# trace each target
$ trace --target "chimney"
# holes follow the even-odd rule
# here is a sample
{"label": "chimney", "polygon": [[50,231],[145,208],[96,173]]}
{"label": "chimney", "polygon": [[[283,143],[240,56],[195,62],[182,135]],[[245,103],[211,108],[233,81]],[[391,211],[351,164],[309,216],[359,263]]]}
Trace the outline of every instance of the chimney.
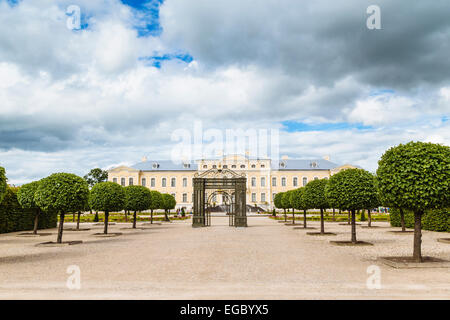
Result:
{"label": "chimney", "polygon": [[322,158],[325,160],[330,161],[330,157],[331,156],[327,155]]}

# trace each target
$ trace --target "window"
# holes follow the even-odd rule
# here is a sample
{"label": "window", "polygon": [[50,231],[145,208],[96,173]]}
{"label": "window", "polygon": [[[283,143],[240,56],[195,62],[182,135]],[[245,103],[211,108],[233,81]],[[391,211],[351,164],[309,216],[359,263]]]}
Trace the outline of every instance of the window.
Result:
{"label": "window", "polygon": [[125,186],[126,180],[125,178],[121,178],[121,185],[124,186]]}
{"label": "window", "polygon": [[227,169],[229,167],[227,165],[223,165],[223,169]]}
{"label": "window", "polygon": [[266,200],[266,194],[265,193],[261,193],[261,202],[265,202]]}
{"label": "window", "polygon": [[281,168],[285,168],[286,166],[285,162],[280,162],[280,166]]}
{"label": "window", "polygon": [[252,163],[251,168],[256,168],[256,166],[257,165],[253,164]]}
{"label": "window", "polygon": [[207,169],[207,165],[203,165],[203,169]]}
{"label": "window", "polygon": [[145,188],[146,184],[146,178],[142,178],[141,182],[142,186],[144,186]]}
{"label": "window", "polygon": [[256,202],[256,193],[252,193],[252,202]]}
{"label": "window", "polygon": [[293,186],[296,187],[298,186],[298,179],[299,178],[295,177],[293,179]]}
{"label": "window", "polygon": [[245,165],[241,165],[240,168],[244,169],[245,167]]}
{"label": "window", "polygon": [[263,164],[261,164],[261,168],[265,168],[265,165]]}
{"label": "window", "polygon": [[152,167],[154,168],[152,169],[156,169],[159,168],[159,164],[157,163],[153,163]]}
{"label": "window", "polygon": [[132,186],[133,184],[133,178],[129,178],[129,185]]}
{"label": "window", "polygon": [[171,178],[171,187],[176,187],[176,178]]}
{"label": "window", "polygon": [[183,165],[185,169],[186,169],[190,168],[190,164],[188,163],[184,163]]}
{"label": "window", "polygon": [[318,163],[316,162],[311,162],[310,165],[311,168],[317,168],[318,167]]}
{"label": "window", "polygon": [[276,177],[273,177],[272,180],[272,186],[276,186],[277,182],[276,184],[277,180]]}
{"label": "window", "polygon": [[284,188],[286,185],[286,178],[284,177],[283,176],[281,180],[281,184]]}
{"label": "window", "polygon": [[162,187],[166,187],[167,185],[167,179],[166,178],[162,178]]}
{"label": "window", "polygon": [[213,165],[212,168],[215,169],[217,168],[217,165]]}
{"label": "window", "polygon": [[117,183],[117,178],[113,178],[113,182],[116,183]]}
{"label": "window", "polygon": [[303,186],[307,186],[305,185],[309,182],[308,181],[307,177],[303,177]]}
{"label": "window", "polygon": [[183,187],[187,187],[187,178],[183,178]]}
{"label": "window", "polygon": [[155,178],[151,178],[151,187],[155,187],[156,182]]}
{"label": "window", "polygon": [[319,180],[319,178],[318,177],[314,177],[314,180]]}
{"label": "window", "polygon": [[185,193],[183,193],[182,198],[182,202],[186,203],[187,201],[187,194]]}
{"label": "window", "polygon": [[251,179],[251,185],[252,187],[256,187],[256,179],[257,178],[253,177]]}
{"label": "window", "polygon": [[266,182],[265,177],[261,177],[261,187],[265,187]]}
{"label": "window", "polygon": [[232,168],[235,169],[236,167],[236,165],[232,165]]}

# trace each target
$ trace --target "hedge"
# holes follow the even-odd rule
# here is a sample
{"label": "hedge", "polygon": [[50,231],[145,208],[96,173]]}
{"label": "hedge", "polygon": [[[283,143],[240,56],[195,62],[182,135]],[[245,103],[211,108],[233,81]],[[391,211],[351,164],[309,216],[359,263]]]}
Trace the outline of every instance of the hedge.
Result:
{"label": "hedge", "polygon": [[[422,229],[431,231],[446,232],[450,232],[450,209],[435,209],[435,210],[427,210],[422,218]],[[400,213],[398,209],[391,208],[390,213],[391,226],[396,227],[401,227]],[[405,218],[405,226],[408,228],[414,228],[414,212],[407,210],[403,210]]]}
{"label": "hedge", "polygon": [[[0,205],[0,233],[16,232],[17,231],[33,230],[35,214],[35,210],[31,209],[23,209],[20,205],[17,199],[17,194],[18,188],[14,188],[8,187],[7,190],[6,195],[3,201]],[[56,214],[41,213],[38,226],[39,229],[55,228],[57,224],[57,215]]]}

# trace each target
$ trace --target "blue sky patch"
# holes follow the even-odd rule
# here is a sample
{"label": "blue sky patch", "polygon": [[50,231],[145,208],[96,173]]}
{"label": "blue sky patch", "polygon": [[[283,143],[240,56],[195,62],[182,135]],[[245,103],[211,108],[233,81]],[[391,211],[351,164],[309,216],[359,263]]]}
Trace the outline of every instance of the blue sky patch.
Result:
{"label": "blue sky patch", "polygon": [[161,4],[163,4],[164,0],[121,0],[123,4],[127,5],[131,7],[137,11],[136,17],[137,17],[140,23],[134,27],[138,32],[138,37],[159,36],[162,32],[162,28],[159,21],[159,12]]}
{"label": "blue sky patch", "polygon": [[174,60],[178,60],[187,63],[189,63],[193,61],[193,57],[190,55],[186,53],[178,53],[176,54],[169,54],[141,57],[138,59],[141,61],[145,61],[150,65],[157,68],[161,68],[163,62],[165,61]]}
{"label": "blue sky patch", "polygon": [[281,122],[286,132],[295,132],[318,131],[325,131],[346,130],[353,129],[364,130],[373,129],[373,127],[364,125],[360,123],[353,124],[344,122],[334,123],[318,123],[314,124],[301,122],[291,121],[284,121]]}

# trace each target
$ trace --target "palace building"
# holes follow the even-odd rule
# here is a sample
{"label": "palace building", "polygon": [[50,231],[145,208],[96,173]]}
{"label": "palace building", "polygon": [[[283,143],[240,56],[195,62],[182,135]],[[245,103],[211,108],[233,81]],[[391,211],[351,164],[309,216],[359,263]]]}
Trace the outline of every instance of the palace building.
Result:
{"label": "palace building", "polygon": [[[126,186],[138,184],[160,192],[174,195],[177,202],[177,208],[183,207],[187,210],[191,210],[193,206],[193,177],[212,169],[229,169],[247,178],[247,205],[256,206],[270,211],[273,207],[273,201],[275,194],[300,187],[306,185],[310,180],[327,178],[343,169],[357,167],[350,165],[338,165],[330,161],[328,156],[322,159],[304,160],[290,159],[284,155],[280,161],[274,161],[270,159],[252,158],[248,156],[234,155],[230,155],[215,159],[204,159],[176,164],[170,160],[149,160],[144,157],[142,161],[130,167],[122,166],[109,170],[108,180]],[[212,199],[217,204],[222,204],[222,199]]]}

